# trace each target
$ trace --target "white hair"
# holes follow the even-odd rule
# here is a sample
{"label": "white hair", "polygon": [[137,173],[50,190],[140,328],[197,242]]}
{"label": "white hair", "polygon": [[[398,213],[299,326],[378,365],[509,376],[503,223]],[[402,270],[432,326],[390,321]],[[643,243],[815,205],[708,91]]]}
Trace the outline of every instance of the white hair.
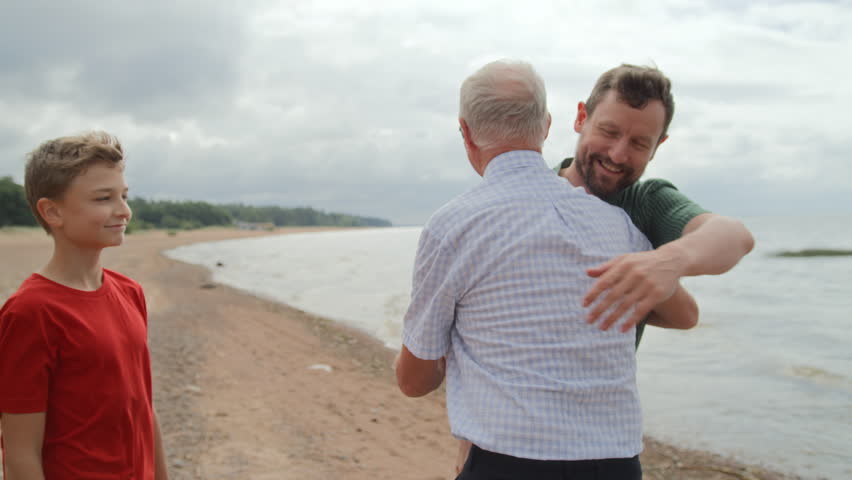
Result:
{"label": "white hair", "polygon": [[520,61],[500,60],[485,65],[465,80],[461,87],[459,116],[467,123],[474,143],[481,148],[487,149],[499,146],[520,143],[541,148],[546,136],[548,125],[548,114],[544,81],[529,63]]}

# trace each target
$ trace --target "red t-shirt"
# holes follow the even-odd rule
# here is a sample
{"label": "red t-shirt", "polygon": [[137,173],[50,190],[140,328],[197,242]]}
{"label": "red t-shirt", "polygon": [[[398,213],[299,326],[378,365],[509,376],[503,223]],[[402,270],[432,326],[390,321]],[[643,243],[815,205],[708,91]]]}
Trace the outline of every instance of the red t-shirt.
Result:
{"label": "red t-shirt", "polygon": [[149,351],[147,345],[147,311],[141,286],[131,279],[104,268],[102,287],[89,293],[67,287],[36,274],[31,275],[0,309],[0,412],[17,413],[47,412],[42,454],[45,477],[49,480],[72,479],[154,479],[152,391]]}

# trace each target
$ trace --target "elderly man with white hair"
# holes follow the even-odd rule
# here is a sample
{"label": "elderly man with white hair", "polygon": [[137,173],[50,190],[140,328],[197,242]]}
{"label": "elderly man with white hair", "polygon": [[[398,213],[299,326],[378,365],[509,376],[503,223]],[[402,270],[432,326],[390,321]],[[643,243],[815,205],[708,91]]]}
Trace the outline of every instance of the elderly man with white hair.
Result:
{"label": "elderly man with white hair", "polygon": [[[608,323],[589,324],[582,300],[593,281],[585,270],[618,255],[651,249],[647,240],[633,225],[624,212],[571,185],[548,168],[540,153],[551,123],[543,80],[527,62],[500,61],[487,64],[464,81],[461,90],[459,122],[469,162],[483,180],[477,186],[446,204],[431,217],[421,234],[415,264],[411,303],[404,319],[403,344],[395,370],[401,391],[410,397],[422,396],[438,388],[447,376],[447,406],[452,434],[474,444],[459,479],[640,479],[641,471],[638,455],[642,448],[641,413],[635,379],[634,324],[626,315],[610,329]],[[673,296],[655,308],[661,318],[696,315],[697,309],[691,296],[679,286]]]}

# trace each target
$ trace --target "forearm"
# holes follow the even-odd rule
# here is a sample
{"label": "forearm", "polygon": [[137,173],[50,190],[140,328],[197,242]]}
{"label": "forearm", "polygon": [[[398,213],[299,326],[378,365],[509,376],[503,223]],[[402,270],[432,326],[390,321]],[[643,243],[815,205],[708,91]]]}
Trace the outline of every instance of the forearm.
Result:
{"label": "forearm", "polygon": [[161,432],[157,415],[154,411],[154,438],[155,474],[155,480],[168,480],[168,473]]}
{"label": "forearm", "polygon": [[45,480],[42,465],[42,461],[39,454],[35,452],[27,454],[7,452],[5,463],[5,480]]}
{"label": "forearm", "polygon": [[646,323],[657,327],[677,329],[689,329],[697,325],[698,319],[698,306],[694,299],[682,286],[678,285],[673,295],[668,299],[658,304],[647,318]]}
{"label": "forearm", "polygon": [[398,359],[396,363],[396,374],[398,385],[403,394],[410,397],[418,397],[423,396],[437,389],[445,379],[446,361],[443,357],[437,360],[424,360],[416,357],[403,345]]}
{"label": "forearm", "polygon": [[6,480],[44,480],[42,451],[44,439],[46,412],[27,413],[21,414],[2,412],[0,416],[4,448],[4,460]]}
{"label": "forearm", "polygon": [[400,389],[406,396],[413,397],[420,397],[426,395],[439,388],[443,382],[445,375],[445,360],[441,359],[435,368],[424,374],[419,379],[412,382],[399,381],[399,376],[398,378]]}
{"label": "forearm", "polygon": [[748,229],[739,220],[714,214],[702,214],[690,221],[684,229],[684,235],[679,239],[660,246],[657,250],[660,254],[677,260],[680,276],[716,275],[725,273],[737,264],[741,258],[751,251],[754,245],[754,240]]}
{"label": "forearm", "polygon": [[459,439],[459,445],[457,453],[456,463],[455,468],[456,475],[460,474],[468,458],[472,444],[472,443],[468,441],[463,439]]}

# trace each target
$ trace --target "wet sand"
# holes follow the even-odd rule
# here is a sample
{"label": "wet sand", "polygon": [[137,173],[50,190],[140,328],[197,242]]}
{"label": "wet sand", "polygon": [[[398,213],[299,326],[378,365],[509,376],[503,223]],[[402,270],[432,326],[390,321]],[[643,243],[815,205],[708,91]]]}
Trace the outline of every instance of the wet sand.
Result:
{"label": "wet sand", "polygon": [[[220,228],[181,232],[173,237],[162,231],[146,231],[129,235],[124,245],[104,252],[104,265],[131,276],[144,286],[149,307],[149,335],[155,391],[155,405],[162,424],[171,479],[452,479],[456,444],[448,432],[443,389],[420,399],[407,399],[397,390],[391,365],[395,353],[362,333],[291,307],[260,299],[235,289],[212,283],[208,270],[166,258],[160,252],[189,243],[271,234]],[[642,460],[645,480],[682,479],[709,480],[792,480],[797,478],[742,464],[710,453],[681,449],[646,438]],[[51,240],[38,230],[0,230],[0,300],[5,300],[28,274],[41,266],[50,255]],[[309,228],[277,229],[276,235],[316,230]]]}

